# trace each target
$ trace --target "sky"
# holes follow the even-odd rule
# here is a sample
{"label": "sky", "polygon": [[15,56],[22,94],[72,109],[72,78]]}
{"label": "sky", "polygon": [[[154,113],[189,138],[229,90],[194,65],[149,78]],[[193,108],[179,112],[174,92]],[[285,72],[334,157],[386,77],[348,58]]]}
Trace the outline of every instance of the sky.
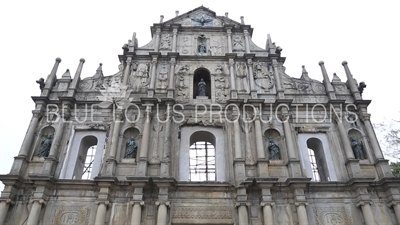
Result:
{"label": "sky", "polygon": [[34,104],[31,97],[40,95],[39,85],[34,82],[41,77],[46,78],[50,72],[57,56],[62,59],[57,74],[58,79],[68,68],[74,76],[80,58],[85,58],[82,74],[82,78],[94,75],[99,63],[103,63],[103,75],[111,75],[118,72],[118,55],[123,53],[121,48],[136,31],[139,47],[147,44],[151,39],[150,26],[160,21],[160,15],[164,15],[164,21],[174,18],[176,9],[182,14],[202,5],[209,8],[222,17],[227,11],[231,19],[240,22],[240,16],[244,16],[244,22],[254,28],[252,41],[261,48],[265,48],[268,32],[276,44],[283,48],[282,56],[286,57],[285,65],[287,74],[298,79],[301,75],[301,66],[305,65],[310,77],[322,81],[322,74],[318,62],[324,61],[329,77],[335,72],[345,82],[346,78],[342,64],[345,59],[354,77],[358,82],[364,81],[367,85],[362,98],[372,100],[368,109],[373,123],[398,117],[400,110],[400,8],[400,1],[379,0],[373,1],[329,1],[325,0],[303,1],[282,0],[278,1],[218,1],[146,1],[98,0],[44,1],[0,0],[0,103],[0,174],[9,173],[14,157],[18,154],[32,115]]}

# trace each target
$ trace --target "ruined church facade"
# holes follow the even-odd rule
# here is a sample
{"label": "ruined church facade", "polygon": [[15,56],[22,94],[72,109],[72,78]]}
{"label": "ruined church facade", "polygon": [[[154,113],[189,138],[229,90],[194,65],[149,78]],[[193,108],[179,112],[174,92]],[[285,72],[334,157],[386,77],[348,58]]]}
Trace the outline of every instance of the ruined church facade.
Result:
{"label": "ruined church facade", "polygon": [[60,76],[56,75],[61,59],[57,58],[50,74],[46,79],[38,80],[41,90],[40,96],[32,96],[35,106],[24,141],[9,173],[0,177],[5,186],[0,198],[0,225],[26,224],[31,225],[43,224],[149,225],[217,224],[234,225],[275,225],[388,224],[393,225],[400,224],[400,179],[393,176],[380,148],[367,111],[370,100],[363,100],[362,95],[365,84],[354,79],[346,61],[342,63],[346,80],[342,81],[336,74],[330,79],[323,61],[319,62],[323,78],[322,82],[311,78],[303,65],[300,78],[290,77],[285,71],[282,49],[274,43],[269,35],[264,49],[252,43],[253,27],[245,24],[243,18],[238,22],[202,6],[166,21],[161,17],[159,23],[151,25],[152,40],[141,48],[135,35],[121,48],[119,71],[113,75],[104,76],[101,63],[94,75],[83,79],[81,73],[85,60],[81,59],[74,75],[68,70]]}

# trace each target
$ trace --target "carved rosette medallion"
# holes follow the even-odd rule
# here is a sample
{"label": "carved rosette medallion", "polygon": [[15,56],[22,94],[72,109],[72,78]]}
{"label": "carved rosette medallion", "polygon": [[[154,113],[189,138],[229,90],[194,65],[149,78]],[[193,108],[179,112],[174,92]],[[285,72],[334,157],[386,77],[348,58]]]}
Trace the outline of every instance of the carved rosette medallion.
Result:
{"label": "carved rosette medallion", "polygon": [[71,207],[59,206],[61,207],[56,207],[53,211],[51,221],[52,219],[51,224],[58,225],[84,225],[88,224],[89,221],[90,209],[89,207]]}
{"label": "carved rosette medallion", "polygon": [[313,209],[315,210],[314,211],[316,223],[318,225],[349,225],[353,224],[353,222],[348,209],[347,208],[339,207],[317,207]]}

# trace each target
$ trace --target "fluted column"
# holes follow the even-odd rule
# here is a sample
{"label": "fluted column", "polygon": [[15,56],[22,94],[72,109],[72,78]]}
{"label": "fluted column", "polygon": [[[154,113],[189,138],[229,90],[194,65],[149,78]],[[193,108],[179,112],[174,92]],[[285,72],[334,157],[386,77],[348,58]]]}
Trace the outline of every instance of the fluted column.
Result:
{"label": "fluted column", "polygon": [[158,52],[159,50],[160,40],[161,30],[162,29],[158,28],[156,30],[156,39],[154,49],[155,52]]}
{"label": "fluted column", "polygon": [[50,74],[47,78],[45,82],[45,85],[41,94],[42,97],[48,97],[50,93],[50,91],[54,85],[54,84],[56,80],[56,73],[59,65],[61,61],[61,58],[56,58],[56,61],[54,65]]}
{"label": "fluted column", "polygon": [[157,220],[157,225],[167,225],[167,216],[168,218],[167,209],[168,211],[167,207],[169,206],[169,202],[158,202],[157,200],[156,205],[158,205]]}
{"label": "fluted column", "polygon": [[94,224],[97,225],[104,225],[106,216],[107,206],[110,203],[106,202],[98,202],[98,205],[96,213],[95,222]]}
{"label": "fluted column", "polygon": [[346,132],[341,118],[335,117],[335,119],[337,123],[341,140],[343,144],[344,149],[345,151],[346,159],[355,159],[353,151],[347,134]]}
{"label": "fluted column", "polygon": [[246,49],[246,53],[250,53],[250,47],[249,34],[248,30],[244,30],[245,44]]}
{"label": "fluted column", "polygon": [[397,221],[400,225],[400,203],[396,203],[394,204],[393,205],[394,210],[397,220]]}
{"label": "fluted column", "polygon": [[376,159],[384,159],[383,155],[381,150],[377,139],[370,120],[370,114],[363,113],[365,114],[361,115],[361,119],[363,122],[365,126],[367,134],[373,149]]}
{"label": "fluted column", "polygon": [[328,94],[329,100],[336,99],[336,97],[335,92],[332,85],[330,81],[324,65],[324,62],[322,61],[320,61],[319,64],[320,65],[323,77],[323,82],[325,87]]}
{"label": "fluted column", "polygon": [[372,203],[368,202],[362,202],[357,205],[360,206],[361,206],[362,213],[364,218],[364,221],[366,225],[376,225],[372,210],[371,209],[370,204]]}
{"label": "fluted column", "polygon": [[350,88],[351,93],[352,93],[355,100],[361,100],[361,96],[359,91],[358,88],[357,84],[354,79],[349,69],[346,61],[343,61],[342,64],[345,70],[346,75],[347,77],[347,81],[348,85]]}
{"label": "fluted column", "polygon": [[240,204],[238,207],[238,217],[239,223],[237,224],[241,225],[245,225],[249,224],[247,207],[245,204]]}
{"label": "fluted column", "polygon": [[136,170],[137,177],[138,176],[145,176],[147,171],[147,162],[149,145],[150,135],[151,112],[151,105],[146,105],[146,109],[144,115],[144,123],[142,136],[142,140],[140,145],[138,162],[138,166]]}
{"label": "fluted column", "polygon": [[176,60],[175,58],[171,58],[170,63],[170,67],[169,82],[168,89],[174,89],[174,80],[175,68]]}
{"label": "fluted column", "polygon": [[228,46],[228,53],[232,53],[232,32],[230,28],[228,29],[227,30]]}
{"label": "fluted column", "polygon": [[82,73],[83,64],[85,63],[85,59],[83,58],[81,58],[77,69],[74,77],[69,87],[67,97],[73,97],[75,93],[78,86],[78,83],[80,79],[81,71]]}
{"label": "fluted column", "polygon": [[253,64],[252,59],[247,59],[248,68],[249,72],[249,76],[250,84],[251,91],[256,91],[255,83],[254,81],[253,68]]}
{"label": "fluted column", "polygon": [[272,207],[273,203],[261,203],[261,205],[263,208],[263,214],[264,224],[262,225],[274,225],[273,218]]}
{"label": "fluted column", "polygon": [[128,79],[130,75],[130,70],[132,58],[133,57],[129,56],[126,61],[126,65],[125,67],[123,81],[123,85],[128,85]]}
{"label": "fluted column", "polygon": [[278,63],[276,59],[274,59],[272,60],[272,64],[274,71],[274,76],[276,88],[278,94],[278,98],[283,99],[284,97],[284,90],[282,89],[281,80],[279,73],[278,67]]}
{"label": "fluted column", "polygon": [[27,157],[29,155],[29,151],[33,149],[32,146],[32,142],[34,137],[35,131],[38,125],[38,123],[40,119],[42,116],[42,111],[38,110],[33,110],[32,112],[33,114],[29,127],[19,153],[19,156],[23,156]]}
{"label": "fluted column", "polygon": [[133,205],[132,210],[131,221],[131,225],[140,225],[141,223],[142,206],[144,205],[144,202],[142,201],[138,202],[133,202],[132,205]]}
{"label": "fluted column", "polygon": [[177,36],[178,30],[177,28],[173,28],[173,33],[172,48],[172,52],[176,52],[177,50]]}
{"label": "fluted column", "polygon": [[42,205],[45,202],[42,200],[33,200],[33,204],[30,211],[27,221],[27,225],[37,225],[39,221],[39,218]]}
{"label": "fluted column", "polygon": [[230,76],[231,83],[230,81],[231,86],[231,90],[236,90],[235,78],[234,69],[234,59],[230,58],[232,59],[229,59]]}
{"label": "fluted column", "polygon": [[122,111],[118,110],[116,112],[113,130],[112,132],[111,143],[109,154],[106,161],[107,162],[106,171],[106,176],[110,176],[114,175],[114,173],[116,165],[116,156],[118,145],[120,129],[121,123],[122,123],[123,115]]}
{"label": "fluted column", "polygon": [[297,212],[298,216],[299,225],[309,225],[306,209],[306,204],[308,203],[303,203],[303,202],[301,203],[296,203],[297,208]]}
{"label": "fluted column", "polygon": [[0,225],[3,225],[7,214],[8,210],[11,200],[0,200]]}

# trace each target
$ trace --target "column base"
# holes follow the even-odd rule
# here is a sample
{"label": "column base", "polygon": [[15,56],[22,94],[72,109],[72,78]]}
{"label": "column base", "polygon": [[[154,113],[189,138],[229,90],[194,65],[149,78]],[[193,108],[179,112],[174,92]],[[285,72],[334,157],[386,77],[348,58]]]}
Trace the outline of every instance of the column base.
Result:
{"label": "column base", "polygon": [[174,89],[167,89],[167,98],[174,98]]}
{"label": "column base", "polygon": [[148,164],[147,159],[139,159],[138,164],[137,162],[136,175],[138,177],[145,177],[147,172],[147,166]]}
{"label": "column base", "polygon": [[54,174],[56,167],[58,163],[58,161],[53,157],[46,157],[44,162],[43,165],[41,175],[48,176],[52,177]]}
{"label": "column base", "polygon": [[114,158],[110,158],[106,160],[106,164],[105,173],[103,176],[110,176],[110,177],[115,175],[116,164],[117,164],[116,160]]}
{"label": "column base", "polygon": [[303,177],[302,175],[300,163],[300,160],[292,159],[290,160],[289,160],[288,164],[289,176],[295,178],[299,178]]}
{"label": "column base", "polygon": [[251,99],[258,99],[257,92],[256,90],[251,90],[251,91],[250,95],[251,93]]}
{"label": "column base", "polygon": [[350,178],[361,178],[363,177],[361,171],[360,165],[359,164],[359,160],[357,159],[348,159],[346,163],[345,162],[346,168]]}
{"label": "column base", "polygon": [[393,177],[393,175],[390,168],[388,161],[389,160],[383,159],[377,159],[375,165],[375,166],[379,179],[386,177]]}
{"label": "column base", "polygon": [[231,99],[238,99],[238,97],[237,90],[231,90],[230,95],[231,95]]}
{"label": "column base", "polygon": [[269,160],[263,159],[259,159],[257,163],[257,168],[259,177],[261,178],[265,178],[269,177],[269,170],[268,168]]}
{"label": "column base", "polygon": [[27,157],[23,156],[17,156],[13,158],[15,159],[14,160],[10,173],[8,174],[13,175],[23,175],[25,172],[27,168],[28,161]]}
{"label": "column base", "polygon": [[245,160],[240,159],[236,159],[235,161],[234,159],[234,168],[235,180],[237,181],[241,181],[245,180],[246,177],[245,172]]}

